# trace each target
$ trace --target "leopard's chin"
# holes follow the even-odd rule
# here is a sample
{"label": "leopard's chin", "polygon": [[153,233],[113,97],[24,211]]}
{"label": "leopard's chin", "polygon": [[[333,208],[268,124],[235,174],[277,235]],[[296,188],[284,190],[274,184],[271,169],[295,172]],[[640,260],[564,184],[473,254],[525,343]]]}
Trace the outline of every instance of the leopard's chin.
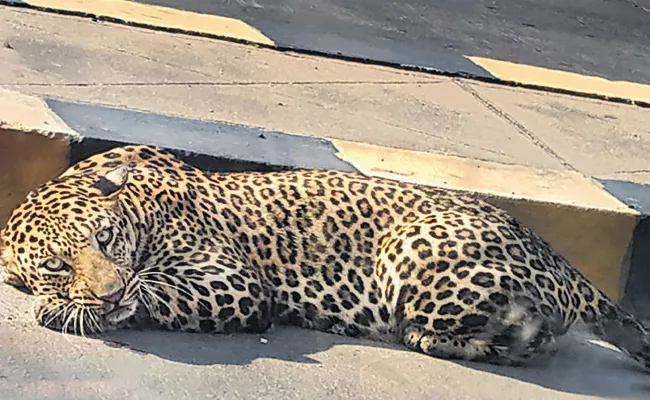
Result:
{"label": "leopard's chin", "polygon": [[138,305],[138,301],[136,300],[128,304],[123,304],[118,306],[114,309],[107,313],[103,316],[105,321],[110,325],[114,326],[124,322],[134,315],[135,315]]}

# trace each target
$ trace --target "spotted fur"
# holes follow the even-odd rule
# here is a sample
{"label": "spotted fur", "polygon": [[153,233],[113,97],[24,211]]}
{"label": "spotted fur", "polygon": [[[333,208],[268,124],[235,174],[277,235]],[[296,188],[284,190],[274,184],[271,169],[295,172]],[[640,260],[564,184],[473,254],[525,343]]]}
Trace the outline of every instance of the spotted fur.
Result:
{"label": "spotted fur", "polygon": [[554,340],[580,321],[645,365],[650,366],[649,331],[632,316],[620,309],[536,234],[502,210],[467,194],[348,173],[310,170],[267,173],[207,174],[152,146],[127,146],[90,157],[29,194],[24,202],[15,209],[1,235],[3,274],[7,283],[25,288],[36,295],[36,319],[42,326],[78,334],[90,334],[144,323],[189,332],[264,332],[276,321],[343,335],[403,343],[406,347],[432,356],[516,365],[552,350]]}

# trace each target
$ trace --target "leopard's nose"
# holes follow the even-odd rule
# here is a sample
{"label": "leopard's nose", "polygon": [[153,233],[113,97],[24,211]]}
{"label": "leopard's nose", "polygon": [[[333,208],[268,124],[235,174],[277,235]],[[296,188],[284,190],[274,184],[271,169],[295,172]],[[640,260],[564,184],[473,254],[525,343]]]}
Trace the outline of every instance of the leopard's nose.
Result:
{"label": "leopard's nose", "polygon": [[108,303],[118,304],[117,303],[123,298],[125,290],[125,286],[123,286],[116,291],[115,291],[109,294],[100,295],[96,295],[99,299]]}

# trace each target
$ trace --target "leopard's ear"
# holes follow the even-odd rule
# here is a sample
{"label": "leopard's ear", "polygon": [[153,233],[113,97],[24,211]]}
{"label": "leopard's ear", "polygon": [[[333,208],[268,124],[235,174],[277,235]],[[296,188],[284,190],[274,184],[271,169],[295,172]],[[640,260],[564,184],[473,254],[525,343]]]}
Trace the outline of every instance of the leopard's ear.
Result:
{"label": "leopard's ear", "polygon": [[98,176],[95,182],[92,186],[99,191],[102,196],[109,198],[115,198],[122,190],[125,186],[128,178],[129,171],[127,165],[122,165],[102,175]]}

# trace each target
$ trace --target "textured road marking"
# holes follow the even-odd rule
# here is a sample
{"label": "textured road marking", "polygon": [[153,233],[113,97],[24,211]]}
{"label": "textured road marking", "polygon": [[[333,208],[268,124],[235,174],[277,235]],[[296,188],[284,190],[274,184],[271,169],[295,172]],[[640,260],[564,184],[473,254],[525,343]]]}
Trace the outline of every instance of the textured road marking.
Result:
{"label": "textured road marking", "polygon": [[188,32],[194,32],[235,39],[272,46],[274,42],[258,30],[244,22],[240,20],[226,17],[184,11],[160,6],[146,5],[128,1],[118,0],[95,0],[91,1],[77,0],[27,0],[22,2],[34,7],[56,10],[89,14],[99,17],[106,17],[141,25],[171,29],[175,29]]}
{"label": "textured road marking", "polygon": [[569,91],[613,98],[630,100],[636,102],[650,103],[650,85],[623,81],[611,81],[600,77],[588,76],[575,73],[549,69],[527,65],[479,57],[467,56],[470,60],[483,68],[498,79],[528,85]]}

